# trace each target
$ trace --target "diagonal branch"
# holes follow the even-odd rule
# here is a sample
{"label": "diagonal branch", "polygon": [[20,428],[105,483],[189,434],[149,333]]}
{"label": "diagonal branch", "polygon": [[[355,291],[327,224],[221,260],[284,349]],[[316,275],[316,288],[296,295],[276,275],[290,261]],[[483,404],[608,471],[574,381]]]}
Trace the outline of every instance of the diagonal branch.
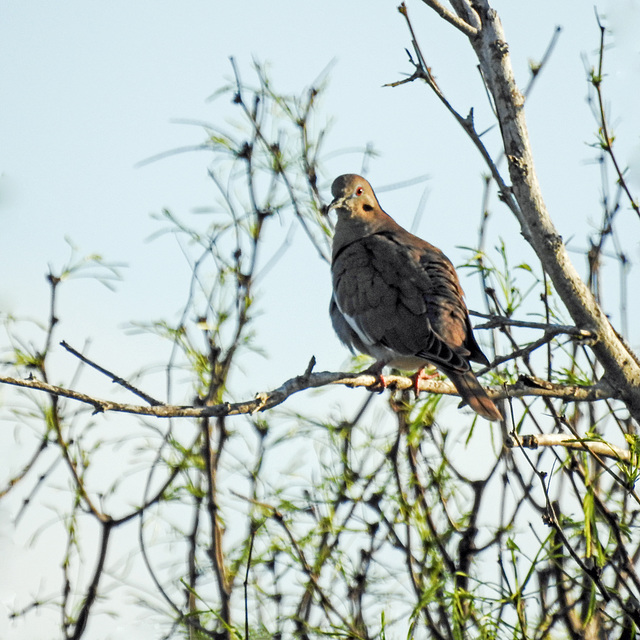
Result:
{"label": "diagonal branch", "polygon": [[156,400],[141,390],[133,386],[133,385],[116,374],[99,365],[72,347],[64,340],[59,344],[70,353],[99,372],[111,378],[112,382],[119,385],[137,395],[151,405],[159,405],[163,403]]}
{"label": "diagonal branch", "polygon": [[[477,36],[477,29],[450,11],[437,0],[423,0],[424,3],[430,7],[444,19],[470,38]],[[406,11],[405,4],[403,1],[399,9],[402,12]]]}
{"label": "diagonal branch", "polygon": [[631,207],[640,218],[640,207],[634,198],[628,186],[624,176],[624,172],[621,168],[613,151],[613,137],[610,133],[606,115],[602,88],[603,76],[603,63],[605,48],[605,40],[606,29],[602,23],[596,10],[596,17],[600,31],[600,39],[598,71],[593,70],[591,74],[591,83],[595,89],[598,101],[598,106],[600,125],[601,147],[609,156],[611,160],[618,177],[618,182],[628,199]]}
{"label": "diagonal branch", "polygon": [[469,40],[477,55],[486,84],[493,98],[508,163],[512,185],[510,190],[519,204],[519,219],[523,234],[535,251],[577,326],[595,332],[597,339],[592,348],[603,368],[609,383],[614,387],[635,420],[640,423],[640,360],[618,335],[570,260],[567,249],[552,221],[543,199],[535,168],[524,112],[524,99],[515,82],[507,41],[498,16],[487,0],[477,0],[472,4],[482,24],[476,35]]}

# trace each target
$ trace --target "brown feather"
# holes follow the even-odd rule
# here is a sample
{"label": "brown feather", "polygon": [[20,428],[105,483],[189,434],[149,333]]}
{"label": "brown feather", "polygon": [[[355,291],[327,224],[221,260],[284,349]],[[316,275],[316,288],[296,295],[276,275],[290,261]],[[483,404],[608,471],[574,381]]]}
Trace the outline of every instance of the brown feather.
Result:
{"label": "brown feather", "polygon": [[468,404],[476,413],[485,418],[492,421],[499,421],[503,418],[501,413],[494,403],[488,396],[471,370],[462,374],[450,372],[446,372],[449,378],[456,388],[463,400],[463,405]]}
{"label": "brown feather", "polygon": [[448,375],[465,402],[479,414],[491,420],[501,420],[500,412],[484,391],[470,368],[469,361],[489,364],[474,338],[462,290],[454,266],[439,249],[405,230],[383,211],[369,183],[363,178],[354,174],[346,174],[336,179],[331,187],[334,199],[329,208],[337,210],[338,216],[333,243],[332,274],[334,291],[330,308],[331,319],[337,335],[349,348],[373,356],[380,362],[401,368],[420,369],[431,362]]}

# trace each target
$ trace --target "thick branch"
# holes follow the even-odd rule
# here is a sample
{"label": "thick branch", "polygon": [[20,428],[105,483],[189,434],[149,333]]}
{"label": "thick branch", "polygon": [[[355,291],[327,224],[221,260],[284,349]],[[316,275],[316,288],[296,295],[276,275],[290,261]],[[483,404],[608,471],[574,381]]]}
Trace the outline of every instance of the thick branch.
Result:
{"label": "thick branch", "polygon": [[543,200],[534,165],[524,113],[524,100],[515,82],[506,40],[496,11],[490,7],[487,0],[478,0],[473,4],[480,17],[482,24],[477,36],[469,39],[477,54],[486,83],[494,99],[510,173],[513,192],[520,206],[523,233],[532,245],[577,326],[594,332],[599,338],[591,347],[605,370],[608,381],[619,393],[635,420],[640,422],[640,363],[635,354],[620,339],[569,259],[567,249],[552,222]]}

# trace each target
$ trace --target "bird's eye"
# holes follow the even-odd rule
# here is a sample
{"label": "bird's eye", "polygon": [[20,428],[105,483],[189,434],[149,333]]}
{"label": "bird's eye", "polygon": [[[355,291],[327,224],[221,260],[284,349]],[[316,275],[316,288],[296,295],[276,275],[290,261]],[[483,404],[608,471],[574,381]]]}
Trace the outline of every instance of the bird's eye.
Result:
{"label": "bird's eye", "polygon": [[359,196],[363,194],[364,192],[364,191],[363,187],[358,187],[355,192],[356,195]]}

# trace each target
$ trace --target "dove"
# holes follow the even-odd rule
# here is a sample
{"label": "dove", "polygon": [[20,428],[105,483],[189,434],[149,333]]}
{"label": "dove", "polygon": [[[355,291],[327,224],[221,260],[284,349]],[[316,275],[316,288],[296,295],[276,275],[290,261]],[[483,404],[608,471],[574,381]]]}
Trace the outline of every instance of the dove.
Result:
{"label": "dove", "polygon": [[340,340],[353,352],[357,351],[373,357],[378,361],[370,369],[380,372],[384,366],[417,371],[415,385],[425,366],[434,365],[451,380],[462,399],[462,404],[467,404],[479,415],[491,421],[503,419],[500,411],[481,386],[470,366],[470,361],[490,365],[474,337],[463,293],[455,268],[441,250],[406,230],[383,211],[369,182],[357,174],[344,174],[335,179],[332,186],[333,199],[327,211],[336,210],[337,218],[332,247],[332,271],[333,291],[330,306],[332,324]]}

